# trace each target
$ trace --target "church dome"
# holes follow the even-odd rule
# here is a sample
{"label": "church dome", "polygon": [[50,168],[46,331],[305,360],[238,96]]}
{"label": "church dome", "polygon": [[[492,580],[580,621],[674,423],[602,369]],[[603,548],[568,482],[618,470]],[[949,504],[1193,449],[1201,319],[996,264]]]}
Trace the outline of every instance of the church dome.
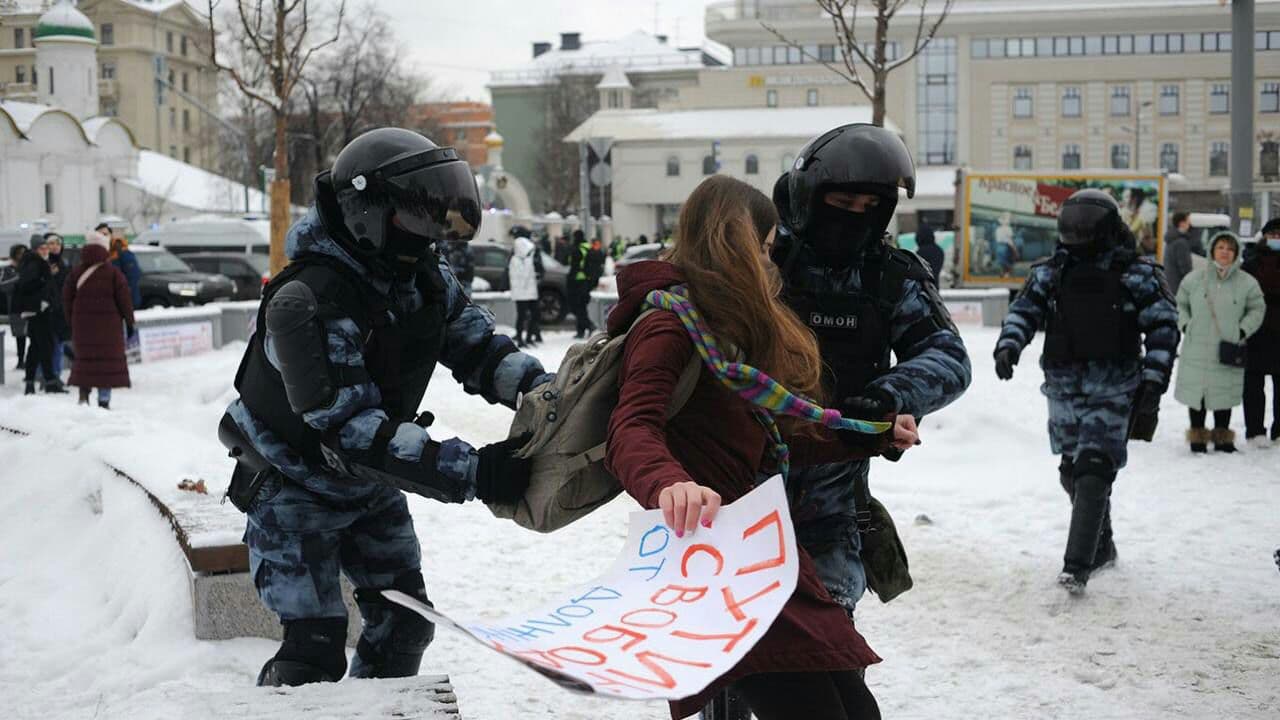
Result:
{"label": "church dome", "polygon": [[85,38],[91,40],[95,40],[95,29],[93,23],[70,2],[64,0],[40,16],[33,33],[33,39],[43,39],[57,37],[72,37]]}

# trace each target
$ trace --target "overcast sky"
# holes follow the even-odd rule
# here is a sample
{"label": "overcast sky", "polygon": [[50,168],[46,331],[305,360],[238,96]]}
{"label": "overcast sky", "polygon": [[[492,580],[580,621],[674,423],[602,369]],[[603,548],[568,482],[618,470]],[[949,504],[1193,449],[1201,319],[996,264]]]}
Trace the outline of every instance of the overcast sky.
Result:
{"label": "overcast sky", "polygon": [[703,11],[712,0],[551,0],[463,0],[449,3],[442,0],[376,0],[376,6],[392,18],[393,24],[417,68],[433,77],[435,86],[456,99],[490,100],[485,86],[491,70],[516,69],[531,60],[531,43],[542,40],[558,45],[560,32],[580,32],[584,41],[618,38],[636,29],[654,32],[656,11],[658,33],[669,34],[674,45],[697,46],[703,42]]}

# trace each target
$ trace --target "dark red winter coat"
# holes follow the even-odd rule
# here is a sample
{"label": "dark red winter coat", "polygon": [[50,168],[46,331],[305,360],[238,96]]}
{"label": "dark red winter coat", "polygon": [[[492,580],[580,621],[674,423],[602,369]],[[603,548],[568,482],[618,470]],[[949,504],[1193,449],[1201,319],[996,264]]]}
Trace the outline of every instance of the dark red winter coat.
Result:
{"label": "dark red winter coat", "polygon": [[[674,313],[652,313],[630,329],[619,374],[620,395],[609,423],[606,464],[628,493],[648,509],[656,508],[662,488],[691,479],[718,492],[726,504],[748,493],[753,487],[766,459],[766,434],[746,402],[721,384],[705,367],[686,406],[668,422],[664,422],[665,409],[679,377],[695,350],[687,333]],[[695,713],[728,682],[756,673],[848,670],[867,666],[880,660],[853,626],[846,612],[827,595],[810,557],[800,549],[798,586],[770,629],[736,667],[697,696],[671,703],[672,718],[682,718]],[[678,271],[668,262],[652,261],[632,264],[618,276],[619,303],[608,318],[610,335],[624,333],[643,309],[644,296],[652,290],[682,283]],[[790,439],[793,464],[800,465],[863,457],[873,453],[851,451],[829,434],[820,440]]]}
{"label": "dark red winter coat", "polygon": [[[64,311],[71,326],[74,356],[69,384],[82,387],[130,387],[130,381],[125,353],[124,324],[134,325],[134,312],[128,283],[121,271],[108,261],[108,251],[100,246],[90,245],[84,248],[79,266],[72,270],[63,287]],[[81,279],[89,269],[97,267],[81,284]]]}

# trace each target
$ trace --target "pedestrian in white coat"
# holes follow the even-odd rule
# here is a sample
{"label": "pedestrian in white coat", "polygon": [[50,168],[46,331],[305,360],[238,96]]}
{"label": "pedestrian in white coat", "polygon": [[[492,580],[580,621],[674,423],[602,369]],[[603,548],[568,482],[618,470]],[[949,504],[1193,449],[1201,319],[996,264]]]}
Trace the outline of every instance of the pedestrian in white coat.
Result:
{"label": "pedestrian in white coat", "polygon": [[511,298],[515,301],[517,309],[516,334],[514,339],[518,347],[528,346],[541,339],[540,329],[538,323],[538,280],[535,256],[538,251],[536,244],[530,239],[528,230],[519,225],[510,231],[514,238],[514,249],[508,265]]}

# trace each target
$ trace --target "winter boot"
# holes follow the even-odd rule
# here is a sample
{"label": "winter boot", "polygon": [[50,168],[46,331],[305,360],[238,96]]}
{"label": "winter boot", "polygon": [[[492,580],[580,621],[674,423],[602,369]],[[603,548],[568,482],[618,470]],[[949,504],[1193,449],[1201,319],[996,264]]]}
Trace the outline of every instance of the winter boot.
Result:
{"label": "winter boot", "polygon": [[347,664],[345,653],[347,617],[296,620],[284,622],[284,641],[275,656],[264,665],[257,680],[257,686],[295,686],[317,682],[337,682],[345,672]]}
{"label": "winter boot", "polygon": [[44,386],[44,392],[48,394],[66,394],[68,391],[60,380],[56,378],[46,382]]}
{"label": "winter boot", "polygon": [[[424,651],[433,640],[435,625],[415,612],[388,600],[381,594],[381,588],[357,588],[355,592],[356,601],[363,619],[363,630],[351,663],[350,676],[354,678],[386,678],[409,677],[417,675]],[[424,589],[424,582],[420,572],[414,571],[397,578],[389,589],[394,589],[414,597],[427,605],[432,605]]]}
{"label": "winter boot", "polygon": [[91,389],[87,387],[80,387],[78,394],[78,405],[88,405],[90,401],[90,395]]}
{"label": "winter boot", "polygon": [[1229,453],[1233,453],[1237,452],[1234,442],[1236,437],[1234,431],[1227,428],[1214,428],[1211,433],[1211,438],[1214,444],[1214,449],[1216,452]]}
{"label": "winter boot", "polygon": [[1094,562],[1090,569],[1091,573],[1114,566],[1118,558],[1118,554],[1113,540],[1109,500],[1104,517]]}
{"label": "winter boot", "polygon": [[33,381],[26,381],[25,386],[24,395],[32,395],[36,394],[35,385]]}
{"label": "winter boot", "polygon": [[1075,492],[1072,515],[1064,558],[1064,568],[1058,579],[1058,583],[1074,595],[1083,592],[1096,559],[1103,525],[1107,514],[1111,485],[1115,477],[1114,465],[1109,458],[1094,450],[1085,450],[1074,465]]}
{"label": "winter boot", "polygon": [[1204,428],[1190,428],[1187,432],[1186,436],[1192,453],[1202,454],[1207,452],[1207,444],[1211,435],[1208,430]]}
{"label": "winter boot", "polygon": [[110,410],[110,405],[109,401],[105,400],[99,400],[98,405],[101,409],[106,410]]}

